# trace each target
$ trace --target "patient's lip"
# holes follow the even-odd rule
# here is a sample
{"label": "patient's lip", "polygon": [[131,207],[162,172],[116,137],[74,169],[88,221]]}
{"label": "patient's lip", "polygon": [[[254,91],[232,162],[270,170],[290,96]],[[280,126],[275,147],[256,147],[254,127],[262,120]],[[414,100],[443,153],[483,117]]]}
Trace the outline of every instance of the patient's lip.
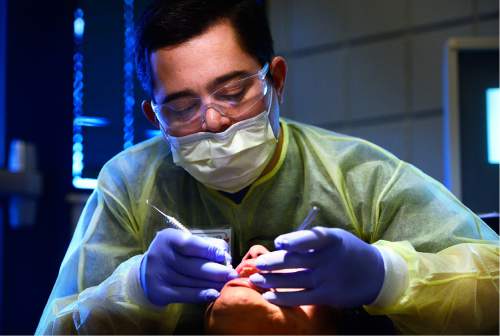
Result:
{"label": "patient's lip", "polygon": [[245,287],[256,291],[260,293],[263,293],[267,290],[264,290],[256,286],[246,277],[242,278],[237,278],[230,281],[226,284],[226,286],[233,287]]}
{"label": "patient's lip", "polygon": [[233,279],[227,283],[227,285],[236,286],[243,286],[247,287],[250,286],[251,283],[249,279],[247,278],[235,278],[237,279]]}
{"label": "patient's lip", "polygon": [[237,271],[233,269],[228,275],[227,280],[230,280],[235,279],[239,277],[239,275]]}

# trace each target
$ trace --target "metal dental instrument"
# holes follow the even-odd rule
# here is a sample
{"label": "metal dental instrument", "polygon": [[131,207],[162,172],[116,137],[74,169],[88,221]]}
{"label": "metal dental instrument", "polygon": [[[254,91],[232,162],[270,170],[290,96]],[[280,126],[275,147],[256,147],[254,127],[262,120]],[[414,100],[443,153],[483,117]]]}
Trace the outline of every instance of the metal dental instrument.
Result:
{"label": "metal dental instrument", "polygon": [[313,206],[306,217],[302,223],[295,231],[298,231],[307,229],[314,220],[316,217],[319,211],[319,209],[317,206]]}
{"label": "metal dental instrument", "polygon": [[159,209],[154,205],[150,203],[148,199],[146,201],[147,204],[158,212],[165,217],[167,223],[173,227],[187,233],[191,233],[189,229],[188,229],[183,225],[176,219],[173,217],[166,214]]}
{"label": "metal dental instrument", "polygon": [[[167,223],[168,224],[174,228],[190,234],[192,234],[192,232],[182,224],[175,218],[166,214],[159,209],[159,208],[154,205],[153,205],[147,198],[146,203],[147,204],[154,209],[159,213],[164,216],[165,219]],[[232,264],[231,263],[232,259],[231,255],[227,252],[225,252],[225,256],[226,266],[228,266],[232,268]]]}

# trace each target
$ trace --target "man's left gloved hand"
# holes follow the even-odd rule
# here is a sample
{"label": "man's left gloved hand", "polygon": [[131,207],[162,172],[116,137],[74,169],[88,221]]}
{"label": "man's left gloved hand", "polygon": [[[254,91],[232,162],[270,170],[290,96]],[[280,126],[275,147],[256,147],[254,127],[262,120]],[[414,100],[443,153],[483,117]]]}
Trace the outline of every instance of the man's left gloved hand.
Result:
{"label": "man's left gloved hand", "polygon": [[[278,250],[258,257],[256,261],[256,265],[260,271],[273,271],[289,269],[302,269],[288,273],[257,273],[250,276],[250,280],[257,286],[267,289],[275,288],[279,290],[264,292],[263,297],[273,304],[285,306],[293,306],[315,304],[324,304],[336,307],[356,307],[372,303],[378,295],[381,289],[385,275],[383,258],[378,250],[347,231],[334,228],[316,227],[310,230],[297,231],[279,236],[275,239],[275,245]],[[303,289],[298,291],[279,291],[280,288],[294,289]]]}

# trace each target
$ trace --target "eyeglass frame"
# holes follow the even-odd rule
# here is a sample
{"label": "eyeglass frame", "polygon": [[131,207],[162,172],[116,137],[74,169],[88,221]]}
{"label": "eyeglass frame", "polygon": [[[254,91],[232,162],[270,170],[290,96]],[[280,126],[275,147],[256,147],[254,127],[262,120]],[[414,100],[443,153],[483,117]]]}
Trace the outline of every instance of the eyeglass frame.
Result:
{"label": "eyeglass frame", "polygon": [[[260,81],[266,80],[266,77],[269,70],[269,64],[267,61],[262,68],[258,71],[245,77],[239,79],[226,84],[216,89],[207,95],[208,99],[209,98],[231,85],[235,85],[235,82],[239,82],[247,80],[253,77],[258,76]],[[203,103],[203,97],[193,97],[189,99],[200,101],[198,104],[197,110],[199,110],[201,115],[201,125],[207,120],[205,118],[206,112],[210,106],[220,108],[215,108],[221,115],[230,119],[234,119],[226,114],[225,114],[224,110],[225,108],[219,104],[213,104],[211,103],[207,104]],[[165,118],[162,114],[162,108],[170,103],[156,104],[151,100],[151,107],[160,122]],[[265,96],[266,92],[263,96]]]}

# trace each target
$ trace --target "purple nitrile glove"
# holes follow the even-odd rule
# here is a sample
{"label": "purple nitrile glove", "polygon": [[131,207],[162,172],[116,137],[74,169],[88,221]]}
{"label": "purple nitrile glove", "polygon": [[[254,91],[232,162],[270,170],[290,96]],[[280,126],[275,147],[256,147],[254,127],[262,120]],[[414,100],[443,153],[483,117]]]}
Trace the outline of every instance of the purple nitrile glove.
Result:
{"label": "purple nitrile glove", "polygon": [[219,292],[227,281],[238,276],[235,270],[225,265],[228,248],[227,243],[221,239],[200,237],[175,229],[169,228],[158,232],[142,259],[140,267],[140,278],[141,286],[148,300],[155,305],[162,306],[172,303],[200,303],[214,300],[219,296]]}
{"label": "purple nitrile glove", "polygon": [[278,251],[271,252],[258,257],[255,263],[258,269],[264,271],[271,271],[296,268],[304,269],[290,273],[257,273],[250,276],[251,282],[262,288],[295,288],[303,290],[289,292],[266,292],[262,296],[274,305],[293,306],[315,304],[323,304],[338,307],[356,307],[372,303],[379,294],[384,280],[385,274],[383,258],[377,249],[354,235],[342,229],[320,227],[316,227],[310,230],[297,231],[279,236],[275,240],[275,245]]}

